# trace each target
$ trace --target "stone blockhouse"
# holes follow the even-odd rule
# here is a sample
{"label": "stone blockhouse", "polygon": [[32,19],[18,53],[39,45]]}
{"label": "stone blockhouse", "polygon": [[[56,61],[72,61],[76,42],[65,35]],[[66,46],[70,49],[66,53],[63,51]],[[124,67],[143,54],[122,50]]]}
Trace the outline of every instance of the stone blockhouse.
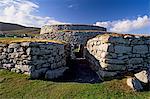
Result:
{"label": "stone blockhouse", "polygon": [[[75,59],[79,57],[84,57],[90,64],[91,69],[95,71],[99,77],[99,78],[116,76],[118,74],[124,73],[124,71],[132,71],[136,72],[136,70],[147,69],[150,67],[150,36],[145,36],[125,34],[120,34],[110,33],[106,32],[106,28],[90,25],[80,25],[70,24],[68,25],[58,25],[46,26],[42,27],[41,31],[41,35],[36,37],[40,40],[38,42],[30,41],[21,42],[21,41],[13,43],[8,43],[4,42],[0,43],[0,68],[5,68],[16,72],[28,74],[33,78],[38,79],[36,78],[40,78],[53,79],[62,76],[65,71],[69,67],[66,67],[67,60],[70,58]],[[41,43],[42,39],[51,39],[57,41],[62,41],[66,43],[58,42],[54,42],[46,40]]]}
{"label": "stone blockhouse", "polygon": [[[41,33],[39,33],[43,35],[37,37],[39,38],[46,39],[50,39],[62,41],[66,41],[65,42],[70,44],[71,48],[71,57],[73,60],[76,56],[74,52],[75,50],[79,49],[80,54],[84,54],[83,53],[84,46],[85,46],[87,41],[92,38],[100,34],[104,34],[102,33],[106,32],[106,28],[100,27],[99,26],[87,25],[71,24],[65,24],[63,25],[51,25],[43,26],[41,30]],[[82,58],[83,55],[81,55]]]}

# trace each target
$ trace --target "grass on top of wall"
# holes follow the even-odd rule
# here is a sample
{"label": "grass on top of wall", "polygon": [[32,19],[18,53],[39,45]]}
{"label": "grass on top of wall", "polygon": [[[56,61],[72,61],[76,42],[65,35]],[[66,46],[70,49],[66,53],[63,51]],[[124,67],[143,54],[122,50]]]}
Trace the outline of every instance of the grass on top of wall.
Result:
{"label": "grass on top of wall", "polygon": [[29,80],[27,75],[10,72],[6,70],[0,70],[0,99],[61,99],[75,99],[73,98],[80,99],[149,99],[150,97],[150,92],[133,92],[126,84],[126,79],[118,80],[114,80],[101,83],[93,84],[84,83],[66,82],[54,82],[50,81],[34,80]]}
{"label": "grass on top of wall", "polygon": [[53,40],[45,40],[41,39],[27,38],[0,38],[0,43],[8,44],[12,43],[25,42],[50,42],[54,43],[65,44],[65,42]]}

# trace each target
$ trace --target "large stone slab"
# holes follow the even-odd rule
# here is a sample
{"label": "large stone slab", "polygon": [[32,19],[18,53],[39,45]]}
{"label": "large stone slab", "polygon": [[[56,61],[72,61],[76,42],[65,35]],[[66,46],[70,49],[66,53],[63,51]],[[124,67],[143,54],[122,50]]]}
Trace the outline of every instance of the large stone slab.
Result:
{"label": "large stone slab", "polygon": [[135,91],[139,91],[143,90],[143,88],[140,82],[135,78],[128,78],[127,81],[127,85]]}
{"label": "large stone slab", "polygon": [[136,78],[140,81],[144,83],[148,83],[150,81],[150,77],[148,76],[150,76],[148,71],[144,70],[138,73],[134,74]]}

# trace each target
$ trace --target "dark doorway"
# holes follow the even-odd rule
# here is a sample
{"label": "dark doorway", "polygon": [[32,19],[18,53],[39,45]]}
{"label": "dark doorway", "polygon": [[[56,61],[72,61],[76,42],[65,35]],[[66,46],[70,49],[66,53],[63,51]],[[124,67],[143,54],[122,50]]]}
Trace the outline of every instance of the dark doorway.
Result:
{"label": "dark doorway", "polygon": [[82,44],[78,45],[75,45],[75,50],[74,51],[76,58],[85,58],[83,57],[84,45]]}

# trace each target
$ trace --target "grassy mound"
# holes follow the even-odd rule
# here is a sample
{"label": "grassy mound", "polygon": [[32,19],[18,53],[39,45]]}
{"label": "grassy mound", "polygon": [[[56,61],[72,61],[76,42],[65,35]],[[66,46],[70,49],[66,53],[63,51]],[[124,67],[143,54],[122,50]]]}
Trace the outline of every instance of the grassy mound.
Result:
{"label": "grassy mound", "polygon": [[50,42],[54,43],[65,44],[65,42],[53,40],[44,40],[40,39],[28,38],[0,38],[0,43],[8,44],[12,43],[23,42]]}
{"label": "grassy mound", "polygon": [[116,80],[108,81],[103,83],[93,84],[77,83],[73,82],[67,83],[69,82],[64,83],[64,82],[61,83],[48,81],[36,80],[30,80],[28,79],[29,77],[25,75],[21,74],[17,74],[12,72],[9,72],[5,70],[0,70],[0,99],[23,99],[21,98],[28,99],[52,99],[65,98],[70,99],[75,98],[80,99],[84,98],[95,99],[99,98],[100,99],[149,99],[150,97],[150,92],[134,92],[127,86],[126,85],[126,79],[120,80]]}

